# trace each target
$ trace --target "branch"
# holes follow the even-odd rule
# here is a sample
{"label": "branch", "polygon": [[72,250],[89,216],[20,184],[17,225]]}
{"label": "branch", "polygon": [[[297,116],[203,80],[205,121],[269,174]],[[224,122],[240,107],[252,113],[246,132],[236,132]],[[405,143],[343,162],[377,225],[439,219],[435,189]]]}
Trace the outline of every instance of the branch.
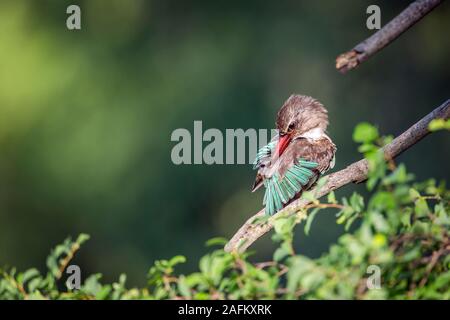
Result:
{"label": "branch", "polygon": [[393,41],[427,14],[442,2],[444,0],[417,0],[409,5],[409,6],[382,28],[367,39],[355,46],[353,49],[338,56],[336,60],[336,67],[340,72],[344,73],[354,68],[374,54],[389,44]]}
{"label": "branch", "polygon": [[[258,219],[264,217],[265,214],[263,209],[247,220],[243,226],[239,229],[225,247],[225,251],[229,252],[234,251],[243,252],[253,243],[266,233],[272,229],[274,220],[283,215],[298,214],[299,210],[312,202],[306,199],[299,198],[265,221],[258,223]],[[386,159],[393,159],[418,142],[423,138],[430,133],[428,126],[433,119],[441,118],[446,119],[450,118],[450,99],[449,99],[396,138],[382,149],[385,154]],[[361,182],[367,179],[368,175],[368,160],[362,159],[337,172],[325,176],[326,182],[318,191],[317,188],[311,190],[317,199],[326,195],[332,191],[342,187],[352,182],[357,183]]]}

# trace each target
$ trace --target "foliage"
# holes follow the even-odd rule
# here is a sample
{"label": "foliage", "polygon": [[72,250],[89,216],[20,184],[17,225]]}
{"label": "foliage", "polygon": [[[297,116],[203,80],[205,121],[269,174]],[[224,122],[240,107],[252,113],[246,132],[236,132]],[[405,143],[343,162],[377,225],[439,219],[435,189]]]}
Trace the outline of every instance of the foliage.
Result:
{"label": "foliage", "polygon": [[[357,126],[353,139],[361,144],[359,149],[369,161],[370,172],[366,187],[373,193],[366,201],[358,192],[338,201],[334,193],[330,193],[324,203],[314,199],[312,204],[301,210],[309,212],[304,229],[307,234],[317,213],[324,208],[334,208],[337,212],[337,223],[345,226],[346,232],[330,248],[328,252],[315,260],[296,253],[293,245],[294,229],[304,215],[300,214],[280,217],[275,220],[273,240],[279,244],[270,262],[249,262],[250,254],[227,253],[220,249],[212,251],[200,259],[198,272],[180,276],[174,271],[177,265],[186,261],[184,256],[176,256],[169,260],[159,260],[149,269],[148,284],[145,288],[126,289],[126,276],[122,275],[115,284],[101,284],[101,274],[90,275],[84,282],[79,290],[71,290],[61,284],[62,273],[82,243],[89,238],[82,234],[74,241],[68,239],[52,251],[47,261],[48,272],[44,275],[34,268],[20,273],[13,269],[3,270],[0,277],[0,297],[4,299],[332,299],[450,299],[449,213],[450,191],[446,189],[445,183],[437,183],[433,179],[420,183],[414,182],[414,176],[408,172],[403,164],[397,166],[391,158],[386,160],[377,150],[391,139],[379,137],[378,130],[370,124],[364,123]],[[368,289],[367,284],[374,266],[381,271],[381,288]],[[223,245],[227,240],[220,238],[208,240],[207,246]]]}
{"label": "foliage", "polygon": [[450,119],[445,120],[443,119],[435,119],[430,122],[429,127],[430,131],[446,130],[450,130]]}

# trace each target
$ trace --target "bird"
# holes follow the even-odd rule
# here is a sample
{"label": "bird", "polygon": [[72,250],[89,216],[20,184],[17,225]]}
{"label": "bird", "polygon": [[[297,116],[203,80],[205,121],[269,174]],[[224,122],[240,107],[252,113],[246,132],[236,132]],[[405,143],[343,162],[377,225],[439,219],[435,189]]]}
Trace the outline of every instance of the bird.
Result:
{"label": "bird", "polygon": [[265,191],[263,202],[266,215],[271,216],[295,199],[301,197],[302,192],[310,189],[314,186],[321,175],[334,167],[335,161],[336,146],[326,132],[329,123],[327,110],[319,101],[309,96],[292,94],[285,102],[277,113],[276,124],[277,134],[269,143],[258,150],[253,166],[257,172],[255,181],[252,187],[252,193],[264,185]]}

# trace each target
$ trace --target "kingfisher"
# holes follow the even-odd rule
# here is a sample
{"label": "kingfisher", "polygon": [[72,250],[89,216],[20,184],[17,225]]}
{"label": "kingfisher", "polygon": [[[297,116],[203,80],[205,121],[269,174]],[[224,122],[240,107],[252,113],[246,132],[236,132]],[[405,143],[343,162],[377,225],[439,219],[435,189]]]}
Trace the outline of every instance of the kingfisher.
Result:
{"label": "kingfisher", "polygon": [[264,184],[265,192],[263,203],[266,215],[273,215],[294,199],[299,198],[303,191],[311,189],[323,173],[334,167],[336,147],[326,132],[328,124],[328,113],[324,106],[317,100],[309,96],[293,94],[286,101],[278,112],[276,120],[277,135],[265,146],[258,150],[253,166],[257,171],[256,178],[252,188],[252,193]]}

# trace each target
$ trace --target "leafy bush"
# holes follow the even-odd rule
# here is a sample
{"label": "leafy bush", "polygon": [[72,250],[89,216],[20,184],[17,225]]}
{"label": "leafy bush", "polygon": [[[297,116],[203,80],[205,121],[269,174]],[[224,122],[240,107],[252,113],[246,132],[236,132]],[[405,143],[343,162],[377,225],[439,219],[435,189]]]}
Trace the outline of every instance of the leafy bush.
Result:
{"label": "leafy bush", "polygon": [[[53,250],[47,260],[48,272],[44,275],[34,268],[20,273],[14,269],[2,270],[0,276],[0,298],[5,299],[375,299],[450,299],[449,214],[450,191],[446,189],[445,183],[437,183],[433,179],[420,183],[414,182],[414,176],[408,172],[403,164],[397,166],[391,159],[385,160],[383,155],[377,151],[380,146],[390,141],[390,138],[380,138],[377,129],[370,124],[364,123],[357,126],[354,133],[354,141],[361,143],[359,149],[369,161],[369,178],[366,184],[371,196],[366,200],[356,192],[349,197],[337,201],[334,193],[329,194],[326,202],[314,201],[303,210],[309,213],[303,230],[308,233],[314,218],[319,211],[325,208],[334,208],[337,212],[337,223],[345,225],[346,232],[330,248],[328,252],[316,260],[295,253],[293,246],[294,227],[301,222],[300,215],[283,216],[275,219],[273,241],[279,243],[271,261],[253,263],[248,260],[250,254],[227,253],[220,249],[211,252],[200,259],[198,272],[182,275],[175,273],[175,266],[186,261],[183,256],[176,256],[169,260],[159,260],[149,269],[148,284],[145,288],[126,289],[126,276],[122,275],[115,284],[101,284],[101,274],[90,275],[84,282],[79,290],[72,290],[61,284],[61,276],[81,244],[88,239],[88,235],[81,235],[74,241],[68,239]],[[369,289],[368,283],[375,269],[381,272],[380,288]],[[207,242],[209,246],[218,245],[223,246],[225,239],[215,238]],[[447,128],[442,123],[435,123],[433,129]]]}

